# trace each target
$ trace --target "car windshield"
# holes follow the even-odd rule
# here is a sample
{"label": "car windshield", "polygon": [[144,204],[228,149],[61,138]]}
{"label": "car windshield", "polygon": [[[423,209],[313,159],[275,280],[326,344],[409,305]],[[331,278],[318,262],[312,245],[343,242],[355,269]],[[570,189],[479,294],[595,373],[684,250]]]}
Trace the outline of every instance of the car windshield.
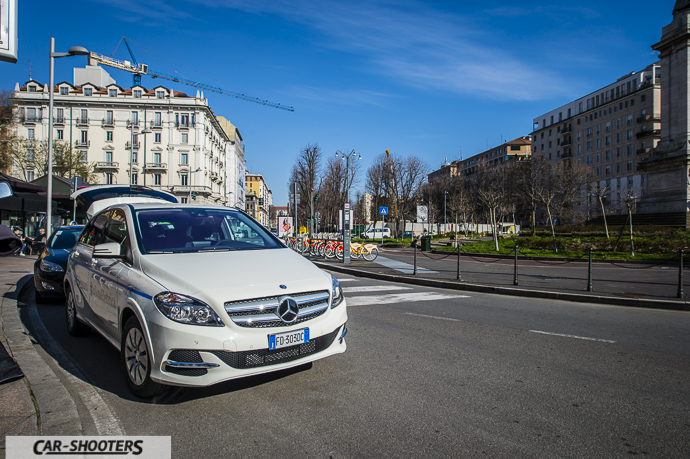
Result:
{"label": "car windshield", "polygon": [[142,251],[148,253],[194,252],[207,251],[271,249],[284,247],[281,242],[260,225],[245,214],[235,210],[200,208],[191,207],[187,209],[166,209],[140,210],[135,212],[135,224]]}
{"label": "car windshield", "polygon": [[59,229],[51,236],[51,240],[48,246],[53,249],[71,249],[76,243],[84,227],[73,227],[75,228],[63,229]]}

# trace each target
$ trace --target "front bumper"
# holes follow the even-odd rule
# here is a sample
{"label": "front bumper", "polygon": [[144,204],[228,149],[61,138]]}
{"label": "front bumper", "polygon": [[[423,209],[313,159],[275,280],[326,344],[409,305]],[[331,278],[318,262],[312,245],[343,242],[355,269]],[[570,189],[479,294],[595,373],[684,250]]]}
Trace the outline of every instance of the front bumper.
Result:
{"label": "front bumper", "polygon": [[[345,301],[338,307],[315,319],[280,329],[250,329],[237,327],[232,323],[223,327],[210,327],[179,324],[168,319],[156,311],[146,316],[151,338],[154,361],[151,372],[151,379],[164,384],[197,387],[206,386],[233,379],[276,371],[297,366],[346,351],[345,339],[347,315]],[[268,335],[301,329],[309,327],[310,339],[308,343],[272,350],[268,350]]]}

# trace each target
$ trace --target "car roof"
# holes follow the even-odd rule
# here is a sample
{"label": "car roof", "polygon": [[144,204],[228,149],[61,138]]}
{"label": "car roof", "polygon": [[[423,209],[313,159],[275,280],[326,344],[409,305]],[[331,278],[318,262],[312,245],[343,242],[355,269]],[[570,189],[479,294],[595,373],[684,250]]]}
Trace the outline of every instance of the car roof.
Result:
{"label": "car roof", "polygon": [[71,197],[86,210],[87,217],[91,217],[106,208],[116,204],[123,204],[149,202],[158,203],[179,203],[178,199],[172,194],[166,191],[154,189],[142,186],[116,185],[98,185],[80,189],[74,192]]}

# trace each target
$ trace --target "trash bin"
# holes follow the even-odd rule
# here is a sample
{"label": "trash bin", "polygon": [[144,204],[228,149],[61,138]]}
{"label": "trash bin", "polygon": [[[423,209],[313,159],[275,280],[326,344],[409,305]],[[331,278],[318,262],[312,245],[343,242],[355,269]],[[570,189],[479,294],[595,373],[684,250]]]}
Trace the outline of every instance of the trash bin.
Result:
{"label": "trash bin", "polygon": [[431,250],[430,244],[431,238],[429,237],[423,237],[420,239],[421,245],[421,251],[426,252],[430,252]]}

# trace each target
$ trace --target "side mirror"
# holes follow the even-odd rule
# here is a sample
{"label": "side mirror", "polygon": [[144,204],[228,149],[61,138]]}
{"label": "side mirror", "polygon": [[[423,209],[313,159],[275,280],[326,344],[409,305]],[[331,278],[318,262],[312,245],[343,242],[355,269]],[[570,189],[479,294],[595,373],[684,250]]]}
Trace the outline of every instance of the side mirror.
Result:
{"label": "side mirror", "polygon": [[119,243],[113,242],[96,245],[94,248],[92,257],[97,259],[104,258],[109,258],[124,259],[125,255],[121,255],[121,247]]}
{"label": "side mirror", "polygon": [[11,186],[6,182],[0,182],[0,199],[3,198],[9,197],[13,195],[13,192]]}

